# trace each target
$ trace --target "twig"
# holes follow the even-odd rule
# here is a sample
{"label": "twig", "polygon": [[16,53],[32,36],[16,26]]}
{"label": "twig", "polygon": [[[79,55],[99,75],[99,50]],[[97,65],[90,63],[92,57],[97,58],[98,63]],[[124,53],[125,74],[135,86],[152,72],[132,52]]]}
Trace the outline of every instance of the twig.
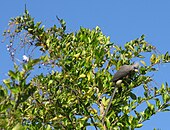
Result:
{"label": "twig", "polygon": [[96,125],[94,121],[92,115],[91,117],[90,113],[85,106],[81,101],[76,92],[74,94],[76,95],[77,99],[82,107],[84,108],[90,117],[91,121],[94,126],[96,130],[98,130]]}

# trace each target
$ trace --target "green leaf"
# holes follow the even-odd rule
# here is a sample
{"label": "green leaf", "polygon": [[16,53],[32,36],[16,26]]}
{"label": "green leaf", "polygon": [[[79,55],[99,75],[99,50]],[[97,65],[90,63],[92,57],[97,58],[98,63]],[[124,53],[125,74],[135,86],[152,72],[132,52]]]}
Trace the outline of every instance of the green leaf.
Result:
{"label": "green leaf", "polygon": [[164,104],[165,103],[167,103],[170,99],[169,95],[167,94],[163,94],[162,96]]}
{"label": "green leaf", "polygon": [[47,125],[47,126],[46,130],[52,130],[50,126],[51,125]]}
{"label": "green leaf", "polygon": [[137,97],[134,93],[130,92],[130,97],[134,100],[138,99],[137,98]]}
{"label": "green leaf", "polygon": [[29,33],[30,32],[34,30],[32,28],[28,28]]}
{"label": "green leaf", "polygon": [[134,111],[138,119],[142,118],[141,117],[141,114],[135,110]]}
{"label": "green leaf", "polygon": [[146,104],[147,102],[148,107],[150,110],[154,110],[154,105],[153,105],[147,101]]}
{"label": "green leaf", "polygon": [[129,123],[132,124],[133,119],[134,119],[132,115],[130,115],[129,118]]}
{"label": "green leaf", "polygon": [[110,128],[111,124],[110,120],[106,117],[107,128]]}
{"label": "green leaf", "polygon": [[46,43],[48,46],[51,40],[51,38],[48,38],[46,41]]}
{"label": "green leaf", "polygon": [[166,85],[162,84],[160,90],[161,94],[165,93],[165,86]]}
{"label": "green leaf", "polygon": [[53,80],[49,80],[48,85],[49,87],[53,82]]}
{"label": "green leaf", "polygon": [[157,55],[153,54],[152,55],[150,58],[150,60],[151,64],[155,64],[156,62],[156,56]]}
{"label": "green leaf", "polygon": [[12,79],[17,79],[17,74],[11,70],[10,71],[9,69],[8,74]]}
{"label": "green leaf", "polygon": [[4,81],[3,79],[3,83],[9,88],[11,87],[10,84],[11,83],[9,79],[5,79]]}
{"label": "green leaf", "polygon": [[78,53],[73,56],[77,58],[80,56],[80,53]]}
{"label": "green leaf", "polygon": [[140,128],[144,125],[142,124],[138,124],[137,123],[136,128]]}
{"label": "green leaf", "polygon": [[87,76],[84,74],[82,74],[78,77],[81,78],[85,78]]}
{"label": "green leaf", "polygon": [[143,34],[140,39],[143,40],[145,39],[145,35]]}
{"label": "green leaf", "polygon": [[167,109],[168,106],[169,108],[170,104],[163,104],[161,107],[162,110]]}
{"label": "green leaf", "polygon": [[148,97],[148,92],[145,91],[144,94],[145,97]]}
{"label": "green leaf", "polygon": [[169,112],[170,110],[170,109],[164,109],[160,111],[164,112]]}
{"label": "green leaf", "polygon": [[12,87],[9,89],[13,92],[12,93],[16,94],[19,93],[19,89],[20,91],[19,87]]}
{"label": "green leaf", "polygon": [[143,76],[144,75],[147,73],[147,69],[145,67],[141,66],[140,68],[140,72]]}
{"label": "green leaf", "polygon": [[158,108],[159,109],[161,105],[161,103],[159,99],[158,98],[154,99],[156,100],[156,105]]}
{"label": "green leaf", "polygon": [[145,67],[146,65],[145,61],[141,60],[140,61]]}
{"label": "green leaf", "polygon": [[12,130],[24,130],[24,127],[19,123],[17,124],[16,124]]}
{"label": "green leaf", "polygon": [[4,97],[5,95],[4,91],[2,90],[0,90],[0,97]]}

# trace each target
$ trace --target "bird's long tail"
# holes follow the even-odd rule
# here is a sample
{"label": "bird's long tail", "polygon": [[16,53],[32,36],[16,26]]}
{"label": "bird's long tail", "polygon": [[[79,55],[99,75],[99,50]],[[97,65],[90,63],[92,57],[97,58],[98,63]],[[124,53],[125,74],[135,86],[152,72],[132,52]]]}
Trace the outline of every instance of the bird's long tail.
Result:
{"label": "bird's long tail", "polygon": [[111,96],[110,100],[106,109],[103,115],[102,119],[102,123],[104,126],[104,119],[108,112],[111,105],[113,99],[115,95],[117,89],[116,85]]}

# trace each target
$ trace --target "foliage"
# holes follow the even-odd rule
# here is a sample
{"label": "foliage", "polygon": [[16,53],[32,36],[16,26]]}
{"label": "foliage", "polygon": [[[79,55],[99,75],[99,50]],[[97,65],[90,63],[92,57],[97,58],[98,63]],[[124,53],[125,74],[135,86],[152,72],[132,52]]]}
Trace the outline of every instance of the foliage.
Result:
{"label": "foliage", "polygon": [[[4,32],[5,38],[9,39],[10,44],[7,47],[8,50],[14,63],[14,70],[9,70],[8,74],[9,78],[3,80],[3,83],[0,87],[0,127],[4,129],[12,129],[16,130],[23,129],[44,129],[48,130],[53,129],[86,129],[89,125],[95,129],[131,129],[143,127],[143,122],[149,119],[158,112],[163,111],[169,111],[168,107],[170,99],[170,89],[167,83],[161,85],[152,87],[148,84],[155,80],[149,75],[157,71],[156,66],[157,64],[170,62],[170,56],[168,52],[164,54],[158,54],[155,47],[145,41],[143,35],[139,38],[126,43],[124,47],[122,47],[110,42],[110,38],[105,36],[98,27],[92,30],[81,27],[79,31],[68,33],[66,30],[66,24],[64,20],[57,18],[61,26],[54,25],[53,27],[49,28],[42,27],[40,22],[36,22],[29,14],[27,9],[23,15],[12,19],[9,24],[9,29]],[[133,75],[122,83],[120,90],[118,90],[112,102],[111,108],[106,116],[104,126],[101,122],[104,110],[106,109],[109,99],[114,87],[111,81],[112,77],[112,70],[117,69],[124,64],[131,64],[136,60],[140,61],[141,65],[139,69],[139,73]],[[17,63],[16,58],[17,53],[23,53],[24,56],[29,55],[29,60]],[[139,95],[136,95],[133,90],[139,87],[143,90],[143,94]],[[147,103],[145,110],[139,112],[138,108],[144,103]],[[148,62],[144,61],[146,56],[150,56],[150,61]],[[41,68],[43,73],[39,74],[35,72]],[[39,54],[35,59],[33,52]]]}

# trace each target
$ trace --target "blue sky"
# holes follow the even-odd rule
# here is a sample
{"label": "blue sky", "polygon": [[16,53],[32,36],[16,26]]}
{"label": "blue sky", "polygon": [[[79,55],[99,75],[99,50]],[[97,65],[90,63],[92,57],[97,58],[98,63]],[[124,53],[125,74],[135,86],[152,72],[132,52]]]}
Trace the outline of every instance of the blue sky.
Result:
{"label": "blue sky", "polygon": [[[77,0],[59,0],[43,0],[45,1],[39,0],[30,1],[22,0],[6,0],[1,2],[0,9],[0,33],[3,34],[3,30],[7,28],[7,24],[11,17],[15,17],[22,14],[24,11],[24,5],[27,4],[27,8],[32,16],[38,21],[42,21],[47,27],[52,25],[57,24],[56,15],[65,20],[67,24],[67,31],[74,31],[78,30],[80,26],[86,27],[91,29],[99,26],[104,34],[111,37],[111,41],[115,43],[123,46],[123,44],[129,41],[137,38],[144,34],[146,35],[146,40],[157,47],[157,48],[161,53],[165,53],[166,51],[170,51],[170,0],[162,0],[164,1],[156,0],[110,0],[104,1],[100,0],[83,0],[85,1]],[[150,130],[154,128],[159,128],[163,130],[169,130],[170,113],[169,112],[165,113],[160,113],[154,116],[148,121],[144,123],[144,127],[143,127],[138,130]],[[2,82],[2,79],[7,77],[6,74],[8,70],[12,67],[9,56],[6,50],[6,44],[2,43],[0,49],[0,82]],[[154,75],[154,79],[160,84],[166,80],[170,85],[170,63],[159,67],[159,71]],[[0,39],[4,39],[1,34]]]}

